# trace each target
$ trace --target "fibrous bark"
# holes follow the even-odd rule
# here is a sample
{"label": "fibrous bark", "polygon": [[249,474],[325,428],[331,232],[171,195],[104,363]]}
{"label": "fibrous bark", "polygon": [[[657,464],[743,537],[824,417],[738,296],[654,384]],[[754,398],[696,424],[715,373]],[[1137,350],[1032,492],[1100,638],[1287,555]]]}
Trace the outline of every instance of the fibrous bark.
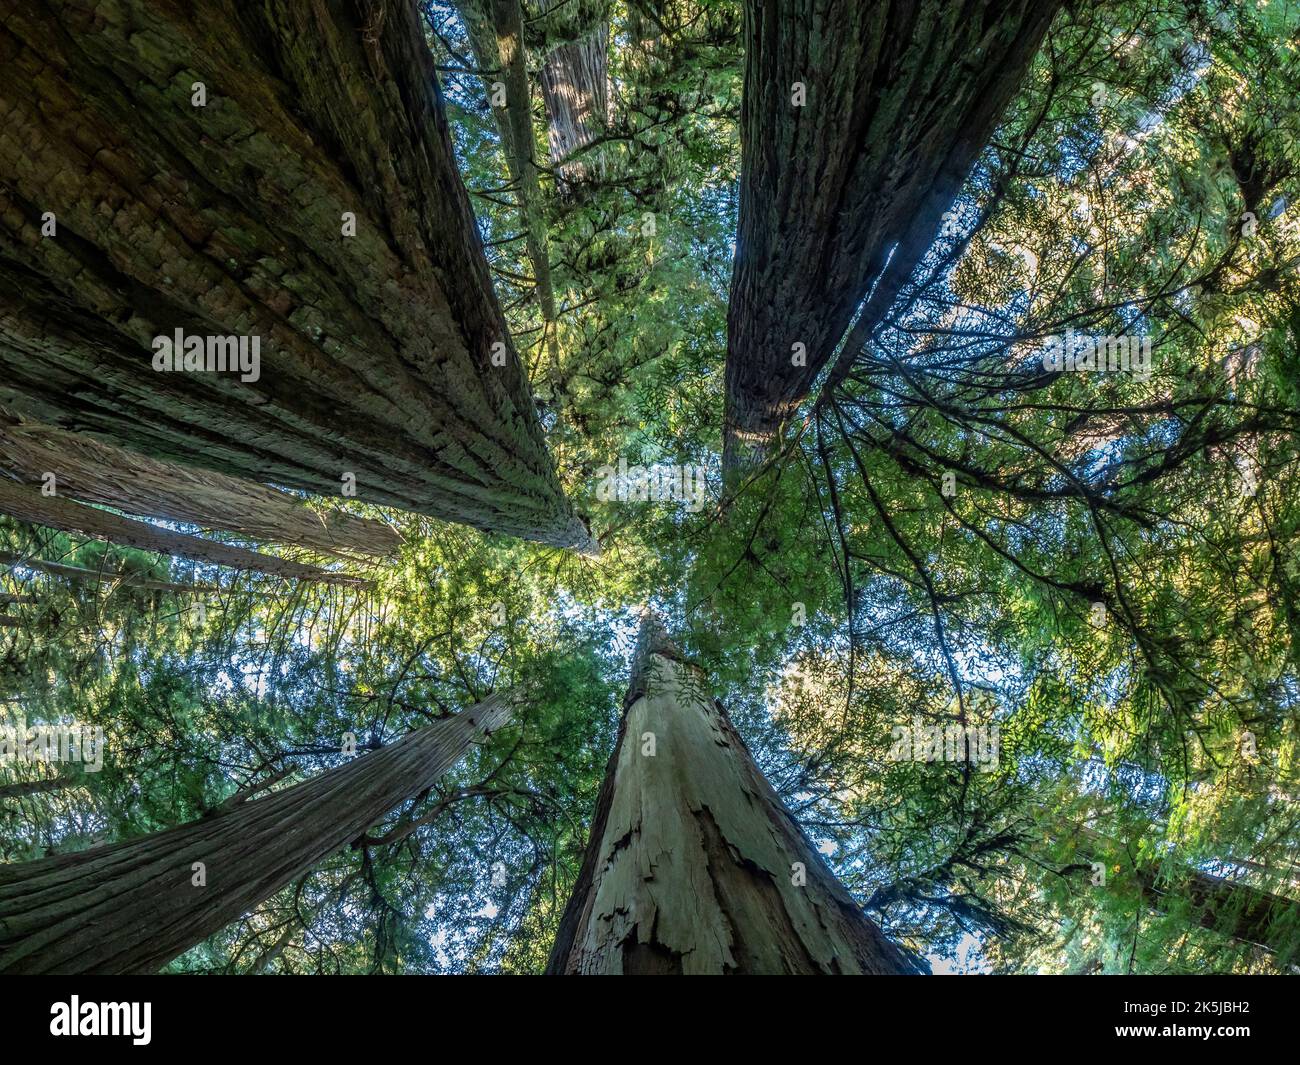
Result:
{"label": "fibrous bark", "polygon": [[557,171],[558,183],[562,189],[569,189],[588,178],[590,167],[586,162],[572,157],[604,132],[608,121],[608,71],[609,17],[608,4],[586,0],[542,0],[540,7],[544,14],[552,16],[543,23],[548,39],[564,38],[547,48],[541,72],[541,83],[548,120],[548,140],[551,162]]}
{"label": "fibrous bark", "polygon": [[[105,0],[17,0],[0,27],[0,401],[47,423],[104,436],[147,455],[292,488],[335,496],[352,473],[358,498],[563,546],[591,548],[589,535],[564,498],[490,279],[480,238],[456,165],[433,65],[412,3],[353,0],[314,4]],[[260,378],[247,381],[232,373],[154,371],[154,340],[179,330],[192,337],[260,338]],[[354,214],[356,235],[343,234]]]}
{"label": "fibrous bark", "polygon": [[778,974],[899,973],[916,971],[831,874],[758,769],[720,704],[709,696],[703,671],[685,662],[654,618],[646,618],[617,743],[601,793],[582,870],[563,918],[547,971],[557,974]]}
{"label": "fibrous bark", "polygon": [[288,578],[361,586],[367,583],[357,577],[211,540],[172,531],[105,510],[83,505],[55,496],[44,496],[40,491],[0,476],[0,513],[27,522],[147,551]]}
{"label": "fibrous bark", "polygon": [[263,485],[198,468],[166,463],[75,433],[8,415],[0,410],[0,475],[7,473],[25,484],[43,485],[47,473],[53,473],[58,493],[73,499],[110,506],[128,513],[238,533],[244,537],[300,546],[335,555],[357,554],[380,557],[396,553],[402,539],[392,528],[380,522],[339,511],[319,515],[294,496]]}
{"label": "fibrous bark", "polygon": [[[185,825],[129,841],[0,868],[0,973],[151,973],[217,931],[362,834],[389,811],[426,790],[486,735],[508,722],[513,704],[509,697],[494,696],[461,713],[411,733],[391,745],[299,784]],[[207,885],[197,887],[195,863],[202,863]]]}
{"label": "fibrous bark", "polygon": [[[1060,0],[896,0],[866,4],[851,0],[747,0],[745,7],[745,72],[742,120],[741,204],[728,321],[724,465],[731,476],[766,459],[784,423],[810,391],[874,284],[877,292],[854,329],[859,342],[869,337],[937,235],[941,220],[1028,68]],[[800,85],[805,103],[796,105]]]}

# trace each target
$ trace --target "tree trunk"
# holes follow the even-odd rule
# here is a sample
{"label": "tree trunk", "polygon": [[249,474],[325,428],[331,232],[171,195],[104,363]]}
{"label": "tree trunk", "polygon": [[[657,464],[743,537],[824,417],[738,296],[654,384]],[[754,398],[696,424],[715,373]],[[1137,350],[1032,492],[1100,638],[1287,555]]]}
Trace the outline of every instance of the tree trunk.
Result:
{"label": "tree trunk", "polygon": [[[456,164],[431,56],[410,0],[338,0],[329,4],[175,3],[168,0],[16,0],[0,28],[0,320],[0,401],[44,422],[108,437],[136,451],[259,481],[334,496],[354,475],[357,498],[567,547],[594,547],[563,495],[490,279],[482,244]],[[261,342],[260,376],[250,381],[230,372],[155,372],[155,341],[180,331],[192,338],[245,338]]]}
{"label": "tree trunk", "polygon": [[233,532],[249,538],[299,546],[342,557],[353,554],[381,557],[395,554],[402,541],[395,531],[381,522],[338,511],[319,515],[294,496],[265,486],[210,471],[159,462],[139,454],[60,429],[0,414],[0,473],[7,472],[27,484],[42,485],[45,473],[53,473],[58,494],[85,502],[103,504],[132,514]]}
{"label": "tree trunk", "polygon": [[146,578],[137,574],[115,570],[97,570],[60,563],[51,562],[5,551],[0,551],[0,565],[25,568],[55,576],[91,583],[116,583],[148,590],[157,590],[187,593],[206,593],[219,590],[212,585],[162,581]]}
{"label": "tree trunk", "polygon": [[643,624],[620,733],[600,797],[583,866],[563,919],[547,971],[556,974],[780,974],[899,973],[916,971],[829,872],[758,769],[720,704],[709,697],[703,672],[686,663],[654,618]]}
{"label": "tree trunk", "polygon": [[21,782],[16,782],[0,785],[0,801],[7,799],[26,797],[31,795],[63,790],[73,784],[73,777],[64,776]]}
{"label": "tree trunk", "polygon": [[574,3],[569,0],[541,0],[542,14],[556,13],[546,24],[545,31],[549,40],[562,39],[547,49],[541,73],[541,82],[548,119],[548,140],[551,163],[557,170],[557,183],[562,191],[570,190],[587,179],[592,169],[586,161],[571,157],[604,133],[608,120],[608,80],[607,65],[609,34],[608,4]]}
{"label": "tree trunk", "polygon": [[288,578],[361,586],[369,583],[356,577],[223,543],[171,531],[97,508],[82,505],[54,496],[43,496],[40,491],[0,477],[0,512],[23,521],[147,551]]}
{"label": "tree trunk", "polygon": [[[297,785],[188,824],[129,841],[17,865],[0,866],[0,973],[124,974],[153,972],[199,943],[362,834],[394,807],[426,790],[484,735],[502,727],[511,716],[511,700],[498,694],[457,715],[411,733],[391,745]],[[196,863],[202,863],[207,885],[195,886]]]}
{"label": "tree trunk", "polygon": [[458,5],[479,69],[498,73],[482,77],[489,102],[494,97],[493,83],[499,81],[504,87],[504,107],[491,106],[518,205],[528,259],[532,267],[536,294],[543,321],[544,336],[553,370],[557,361],[556,305],[549,261],[549,249],[532,124],[531,91],[527,71],[520,0],[460,0]]}
{"label": "tree trunk", "polygon": [[1193,869],[1181,870],[1172,876],[1162,875],[1158,866],[1145,866],[1135,870],[1144,898],[1153,908],[1164,909],[1168,899],[1187,901],[1196,911],[1198,924],[1242,942],[1274,951],[1280,937],[1300,943],[1300,901],[1261,890],[1240,881],[1232,881]]}
{"label": "tree trunk", "polygon": [[[724,447],[724,468],[730,477],[763,461],[841,340],[873,283],[898,290],[934,240],[943,217],[1025,73],[1060,2],[1056,0],[975,0],[965,5],[934,0],[904,0],[867,4],[849,0],[747,0],[745,7],[745,66],[742,124],[741,204],[728,321]],[[874,302],[857,335],[868,337],[893,299]],[[794,103],[798,84],[806,94],[804,107]]]}

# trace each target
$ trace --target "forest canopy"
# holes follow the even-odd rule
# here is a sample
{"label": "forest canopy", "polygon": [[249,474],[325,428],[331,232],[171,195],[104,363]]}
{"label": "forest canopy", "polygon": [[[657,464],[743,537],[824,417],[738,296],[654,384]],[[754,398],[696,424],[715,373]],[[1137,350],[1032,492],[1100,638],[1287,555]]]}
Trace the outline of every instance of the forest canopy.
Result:
{"label": "forest canopy", "polygon": [[1300,961],[1300,6],[1290,0],[896,0],[487,0],[171,5],[18,1],[0,23],[0,864],[0,972],[283,974],[674,972],[1292,973]]}

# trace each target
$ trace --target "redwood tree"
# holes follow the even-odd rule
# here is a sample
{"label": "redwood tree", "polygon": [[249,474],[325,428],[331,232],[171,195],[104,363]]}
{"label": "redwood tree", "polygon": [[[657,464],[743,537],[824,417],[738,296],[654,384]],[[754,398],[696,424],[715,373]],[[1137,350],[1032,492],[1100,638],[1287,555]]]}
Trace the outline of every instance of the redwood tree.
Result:
{"label": "redwood tree", "polygon": [[686,661],[651,615],[643,623],[620,731],[595,813],[587,852],[551,955],[548,971],[554,974],[826,974],[913,972],[915,966],[879,930],[824,864],[753,761],[720,703],[709,696],[704,672]]}
{"label": "redwood tree", "polygon": [[[357,497],[563,546],[591,549],[590,535],[564,499],[490,277],[468,198],[457,170],[434,66],[412,3],[261,4],[122,1],[106,7],[18,0],[0,26],[0,174],[0,401],[50,424],[94,432],[156,457],[318,493],[337,494],[355,479]],[[154,371],[154,341],[180,331],[187,337],[260,340],[260,374]]]}
{"label": "redwood tree", "polygon": [[474,707],[410,733],[389,746],[268,796],[227,805],[212,816],[141,838],[26,863],[0,866],[0,974],[75,973],[118,974],[151,973],[257,905],[323,859],[357,838],[395,806],[424,792],[486,735],[509,722],[513,699],[495,694]]}
{"label": "redwood tree", "polygon": [[1037,51],[1060,0],[981,0],[965,4],[918,0],[865,4],[850,0],[746,0],[741,199],[728,320],[724,465],[733,472],[762,460],[828,360],[874,285],[855,335],[860,348],[936,237],[941,221]]}

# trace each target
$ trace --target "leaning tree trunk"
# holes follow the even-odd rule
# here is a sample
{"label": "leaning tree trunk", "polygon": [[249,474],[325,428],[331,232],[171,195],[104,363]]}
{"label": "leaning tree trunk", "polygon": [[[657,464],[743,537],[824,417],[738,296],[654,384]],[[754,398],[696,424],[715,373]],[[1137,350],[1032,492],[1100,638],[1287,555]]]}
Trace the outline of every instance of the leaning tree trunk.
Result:
{"label": "leaning tree trunk", "polygon": [[[276,4],[158,0],[13,0],[0,26],[0,402],[45,422],[102,435],[143,453],[273,484],[335,496],[355,483],[356,497],[563,546],[592,549],[589,534],[564,498],[490,278],[479,234],[457,168],[432,60],[411,0]],[[177,332],[213,343],[240,337],[260,342],[260,375],[200,371],[168,372],[154,341]]]}
{"label": "leaning tree trunk", "polygon": [[37,489],[18,484],[0,475],[0,513],[27,522],[147,551],[292,579],[299,579],[357,586],[369,583],[357,577],[211,540],[171,531],[108,511],[80,504],[54,496],[45,496]]}
{"label": "leaning tree trunk", "polygon": [[353,554],[381,557],[395,554],[402,541],[397,532],[381,522],[338,511],[320,515],[292,495],[258,484],[210,471],[163,462],[68,431],[0,413],[0,475],[7,473],[28,484],[43,485],[47,474],[53,474],[57,493],[74,499],[111,506],[127,513],[233,532],[249,538],[299,546],[343,557]]}
{"label": "leaning tree trunk", "polygon": [[553,369],[557,359],[556,304],[550,267],[549,250],[532,121],[531,90],[528,78],[520,0],[459,0],[458,6],[478,66],[483,72],[484,90],[490,102],[497,97],[492,85],[498,81],[504,88],[504,106],[491,105],[520,215],[527,256],[531,266],[539,308],[542,316],[544,337]]}
{"label": "leaning tree trunk", "polygon": [[[411,733],[391,745],[308,781],[185,825],[129,841],[17,865],[0,866],[0,973],[150,973],[199,943],[356,838],[396,806],[426,790],[486,734],[501,728],[511,717],[511,698],[494,696],[468,710]],[[195,886],[201,871],[207,884]]]}
{"label": "leaning tree trunk", "polygon": [[0,551],[0,565],[12,568],[17,567],[86,583],[111,584],[148,590],[169,591],[184,593],[207,593],[219,590],[213,585],[155,580],[136,573],[113,569],[94,569],[62,563],[57,563],[7,551]]}
{"label": "leaning tree trunk", "polygon": [[588,0],[541,0],[541,13],[551,16],[544,23],[544,31],[549,41],[559,38],[560,42],[548,47],[541,71],[541,82],[548,119],[548,142],[551,161],[556,170],[560,191],[569,191],[589,178],[594,167],[574,156],[604,133],[608,120],[608,83],[609,5]]}
{"label": "leaning tree trunk", "polygon": [[[1166,910],[1171,903],[1187,902],[1192,908],[1198,925],[1245,943],[1290,956],[1300,949],[1300,900],[1271,893],[1240,881],[1228,880],[1189,866],[1178,867],[1156,861],[1137,863],[1133,872],[1144,902],[1157,911]],[[1114,840],[1084,825],[1070,823],[1065,830],[1088,860],[1110,864],[1116,853],[1125,854],[1125,849]],[[1289,945],[1279,951],[1279,944],[1284,942]]]}
{"label": "leaning tree trunk", "polygon": [[565,912],[548,967],[553,974],[779,974],[901,973],[916,971],[831,874],[755,764],[720,704],[709,696],[703,672],[685,661],[653,617],[643,624],[620,732],[597,806],[585,861]]}
{"label": "leaning tree trunk", "polygon": [[[743,145],[740,213],[728,319],[723,467],[730,478],[766,459],[782,427],[808,393],[874,283],[898,290],[932,243],[948,208],[1035,55],[1060,0],[898,0],[869,4],[851,0],[747,0],[745,7],[745,70],[741,120]],[[870,321],[860,322],[858,335],[868,335],[889,307],[884,299],[872,302]]]}

